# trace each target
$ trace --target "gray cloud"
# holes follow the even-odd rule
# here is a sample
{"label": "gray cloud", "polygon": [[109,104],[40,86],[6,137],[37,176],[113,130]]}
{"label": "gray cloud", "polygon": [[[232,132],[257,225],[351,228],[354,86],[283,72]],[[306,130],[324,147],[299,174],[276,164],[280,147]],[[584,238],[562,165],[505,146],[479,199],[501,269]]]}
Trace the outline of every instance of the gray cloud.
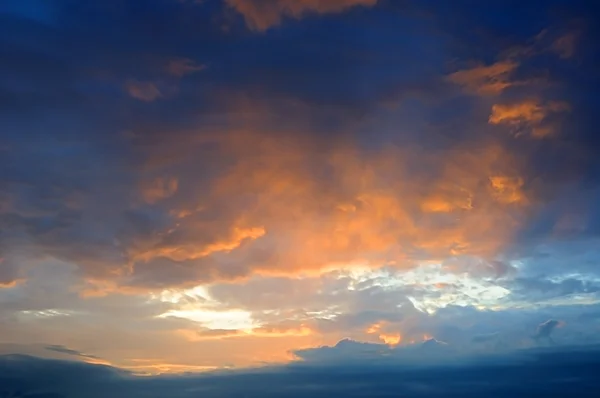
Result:
{"label": "gray cloud", "polygon": [[552,336],[552,332],[563,323],[556,320],[551,319],[539,324],[533,337],[537,342],[541,339],[545,339],[553,343]]}
{"label": "gray cloud", "polygon": [[74,356],[85,358],[96,359],[100,359],[96,356],[92,355],[83,353],[79,351],[72,349],[69,348],[62,345],[49,345],[45,347],[45,349],[56,352]]}
{"label": "gray cloud", "polygon": [[472,341],[475,343],[484,343],[497,341],[500,337],[500,335],[497,331],[493,333],[483,334],[479,334],[472,337]]}
{"label": "gray cloud", "polygon": [[549,280],[541,276],[534,278],[518,278],[505,284],[511,291],[513,296],[517,299],[534,302],[567,297],[574,295],[585,295],[592,296],[596,294],[600,291],[600,285],[596,282],[592,280],[572,278],[556,281]]}

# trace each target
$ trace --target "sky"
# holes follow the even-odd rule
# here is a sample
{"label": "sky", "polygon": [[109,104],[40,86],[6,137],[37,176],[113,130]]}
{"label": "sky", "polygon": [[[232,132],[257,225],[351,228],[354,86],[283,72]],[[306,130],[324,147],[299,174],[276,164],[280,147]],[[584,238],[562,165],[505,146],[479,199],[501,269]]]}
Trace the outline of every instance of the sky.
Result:
{"label": "sky", "polygon": [[[350,394],[339,386],[355,379],[353,363],[365,365],[365,384],[353,389],[359,397],[376,383],[382,396],[399,387],[424,395],[453,390],[462,397],[481,360],[491,367],[484,380],[500,370],[517,378],[524,372],[575,381],[581,387],[598,383],[586,373],[599,363],[589,355],[600,347],[600,139],[595,119],[600,103],[598,4],[584,0],[479,1],[463,0],[5,0],[0,3],[0,364],[13,377],[4,381],[49,389],[35,374],[82,372],[81,382],[56,385],[55,397],[84,396],[78,388],[111,378],[112,397],[144,389],[146,396],[180,387],[183,398],[211,385],[208,397],[232,394],[231,384],[248,382],[249,394],[279,394],[290,378],[307,381],[298,396],[313,388]],[[419,382],[399,385],[383,383],[400,373]],[[452,387],[459,374],[466,384]]]}

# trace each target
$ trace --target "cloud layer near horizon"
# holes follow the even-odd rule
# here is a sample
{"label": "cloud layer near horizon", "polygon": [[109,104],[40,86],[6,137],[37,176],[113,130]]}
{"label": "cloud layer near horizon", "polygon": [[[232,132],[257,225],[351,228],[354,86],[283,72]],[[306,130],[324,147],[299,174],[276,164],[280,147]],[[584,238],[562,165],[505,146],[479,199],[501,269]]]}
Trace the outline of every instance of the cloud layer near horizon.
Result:
{"label": "cloud layer near horizon", "polygon": [[[405,394],[415,397],[476,397],[489,394],[520,396],[568,396],[593,397],[598,387],[597,375],[598,367],[597,346],[587,350],[530,350],[493,358],[459,361],[451,366],[427,364],[416,367],[406,367],[401,360],[388,358],[384,363],[362,358],[360,362],[353,360],[342,363],[321,363],[317,360],[308,364],[240,371],[219,372],[200,375],[137,377],[115,368],[55,360],[43,360],[25,356],[0,356],[0,392],[9,396],[33,396],[56,397],[76,396],[81,397],[100,397],[108,395],[118,397],[137,395],[152,397],[170,396],[182,398],[196,396],[200,393],[207,397],[229,396],[243,394],[248,397],[276,397],[282,394],[292,397],[325,397],[336,395],[352,397],[393,396]],[[523,383],[525,377],[529,382]]]}

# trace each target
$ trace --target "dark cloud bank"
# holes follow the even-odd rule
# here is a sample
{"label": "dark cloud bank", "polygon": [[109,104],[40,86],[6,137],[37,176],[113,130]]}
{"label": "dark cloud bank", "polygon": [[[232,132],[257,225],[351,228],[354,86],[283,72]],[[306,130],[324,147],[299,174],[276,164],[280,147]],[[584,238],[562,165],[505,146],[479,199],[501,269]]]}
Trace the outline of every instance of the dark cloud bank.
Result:
{"label": "dark cloud bank", "polygon": [[28,356],[12,355],[0,357],[0,396],[49,398],[76,397],[234,397],[354,397],[480,397],[484,396],[539,397],[595,397],[600,389],[600,381],[597,376],[600,370],[600,346],[582,348],[540,348],[521,351],[499,357],[456,361],[443,365],[432,363],[427,365],[415,366],[392,360],[361,360],[357,358],[343,363],[337,362],[307,361],[286,366],[252,370],[219,372],[199,375],[140,377],[106,366],[42,359]]}

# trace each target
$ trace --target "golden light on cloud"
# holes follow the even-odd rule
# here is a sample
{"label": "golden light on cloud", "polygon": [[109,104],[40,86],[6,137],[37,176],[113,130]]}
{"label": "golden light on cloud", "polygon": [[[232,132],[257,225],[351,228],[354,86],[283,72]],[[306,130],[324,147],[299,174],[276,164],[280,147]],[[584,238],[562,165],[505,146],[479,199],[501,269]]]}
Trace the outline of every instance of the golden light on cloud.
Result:
{"label": "golden light on cloud", "polygon": [[385,331],[387,325],[386,322],[378,322],[371,325],[364,331],[368,334],[374,334],[383,342],[388,345],[393,346],[399,345],[402,341],[402,335],[398,332],[389,332]]}
{"label": "golden light on cloud", "polygon": [[490,179],[491,186],[495,195],[501,202],[508,203],[522,203],[526,201],[526,198],[522,190],[524,183],[521,177],[492,176]]}
{"label": "golden light on cloud", "polygon": [[178,189],[178,179],[173,177],[168,178],[157,178],[150,181],[144,182],[140,188],[142,196],[146,202],[152,204],[169,197],[176,193]]}
{"label": "golden light on cloud", "polygon": [[109,361],[99,358],[95,358],[85,357],[81,359],[83,360],[83,361],[90,364],[101,365],[110,366],[114,366],[114,364]]}
{"label": "golden light on cloud", "polygon": [[464,70],[460,70],[449,75],[448,80],[456,84],[463,86],[466,91],[474,94],[483,95],[497,95],[501,93],[506,89],[514,85],[524,83],[513,81],[511,77],[512,73],[516,70],[519,65],[516,61],[506,60],[489,65],[480,65]]}
{"label": "golden light on cloud", "polygon": [[[234,338],[254,337],[273,338],[296,337],[305,337],[313,335],[314,331],[309,327],[301,324],[300,326],[287,328],[283,327],[271,327],[267,326],[257,327],[250,327],[246,329],[213,329],[197,330],[181,329],[176,332],[190,341],[218,340]],[[211,324],[215,326],[214,319]]]}
{"label": "golden light on cloud", "polygon": [[226,0],[227,4],[243,15],[247,24],[251,29],[259,31],[264,31],[281,23],[282,19],[286,17],[298,19],[309,13],[322,14],[338,13],[355,6],[363,6],[370,7],[375,5],[378,0],[329,0],[325,1],[319,0],[276,0],[266,1],[232,0]]}
{"label": "golden light on cloud", "polygon": [[8,289],[9,288],[13,288],[21,283],[25,280],[17,277],[17,273],[15,271],[14,267],[9,260],[5,260],[5,257],[0,257],[0,271],[4,271],[0,273],[0,289],[4,288]]}
{"label": "golden light on cloud", "polygon": [[388,345],[393,346],[400,344],[402,341],[402,337],[400,333],[388,334],[383,333],[379,335],[379,337],[384,343]]}
{"label": "golden light on cloud", "polygon": [[[264,134],[246,131],[212,138],[221,149],[223,157],[236,160],[211,186],[170,209],[176,224],[149,239],[137,242],[129,251],[130,258],[141,271],[146,262],[164,258],[179,262],[206,260],[218,265],[221,260],[242,271],[265,275],[284,275],[321,272],[353,264],[375,267],[390,263],[397,267],[413,267],[416,261],[440,260],[449,255],[471,254],[491,257],[518,224],[517,211],[527,203],[517,163],[506,149],[496,144],[478,145],[476,152],[467,148],[431,153],[390,146],[377,151],[363,152],[350,143],[324,151],[308,138],[282,134],[279,140]],[[410,172],[413,161],[431,170],[425,177]],[[161,196],[168,184],[161,183],[152,197]],[[314,173],[320,168],[326,168],[330,175],[327,179]],[[506,204],[513,205],[509,212]]]}
{"label": "golden light on cloud", "polygon": [[470,210],[473,208],[472,199],[472,194],[467,190],[459,188],[448,189],[441,194],[424,198],[420,205],[423,212],[428,213],[447,213],[459,210]]}
{"label": "golden light on cloud", "polygon": [[434,338],[431,334],[427,333],[424,333],[416,337],[411,338],[408,342],[410,344],[415,344],[428,341],[434,339]]}
{"label": "golden light on cloud", "polygon": [[125,90],[131,97],[144,102],[151,102],[156,100],[162,97],[163,95],[160,90],[155,83],[151,82],[134,80],[129,80],[125,86]]}
{"label": "golden light on cloud", "polygon": [[380,323],[375,323],[367,328],[366,333],[369,334],[374,334],[379,332],[382,326],[382,324]]}
{"label": "golden light on cloud", "polygon": [[493,124],[507,123],[508,124],[518,124],[523,122],[532,123],[540,123],[546,116],[546,112],[545,108],[535,101],[528,101],[512,105],[503,105],[499,104],[493,105],[491,114],[488,121]]}
{"label": "golden light on cloud", "polygon": [[244,241],[248,239],[253,240],[265,235],[266,231],[263,227],[256,227],[244,228],[234,227],[229,231],[228,235],[221,240],[208,243],[203,247],[192,240],[186,245],[178,244],[170,246],[165,245],[157,249],[152,250],[142,251],[133,257],[133,261],[147,261],[153,258],[162,257],[171,259],[175,261],[193,260],[206,257],[217,252],[228,252],[235,249]]}
{"label": "golden light on cloud", "polygon": [[190,74],[204,70],[206,67],[205,65],[197,64],[193,60],[185,58],[177,58],[169,61],[166,68],[168,73],[172,75],[180,78]]}
{"label": "golden light on cloud", "polygon": [[490,124],[500,125],[501,124],[511,126],[517,135],[527,132],[535,138],[543,138],[553,133],[555,127],[550,123],[546,123],[547,119],[552,115],[568,111],[570,108],[566,102],[556,101],[541,102],[537,100],[528,100],[517,103],[511,104],[494,104],[488,120]]}
{"label": "golden light on cloud", "polygon": [[218,366],[212,366],[194,365],[171,363],[165,363],[158,359],[151,359],[135,358],[128,361],[132,363],[122,367],[128,370],[139,376],[148,376],[164,374],[174,374],[188,372],[193,372],[195,373],[213,371],[222,368]]}
{"label": "golden light on cloud", "polygon": [[7,288],[5,289],[13,288],[20,284],[21,283],[25,281],[20,279],[18,280],[13,280],[9,282],[0,282],[0,288]]}
{"label": "golden light on cloud", "polygon": [[255,323],[252,318],[252,314],[247,311],[236,310],[218,311],[206,309],[182,309],[180,310],[171,310],[159,316],[160,318],[171,317],[188,319],[198,323],[201,327],[218,330],[249,330],[255,327]]}

